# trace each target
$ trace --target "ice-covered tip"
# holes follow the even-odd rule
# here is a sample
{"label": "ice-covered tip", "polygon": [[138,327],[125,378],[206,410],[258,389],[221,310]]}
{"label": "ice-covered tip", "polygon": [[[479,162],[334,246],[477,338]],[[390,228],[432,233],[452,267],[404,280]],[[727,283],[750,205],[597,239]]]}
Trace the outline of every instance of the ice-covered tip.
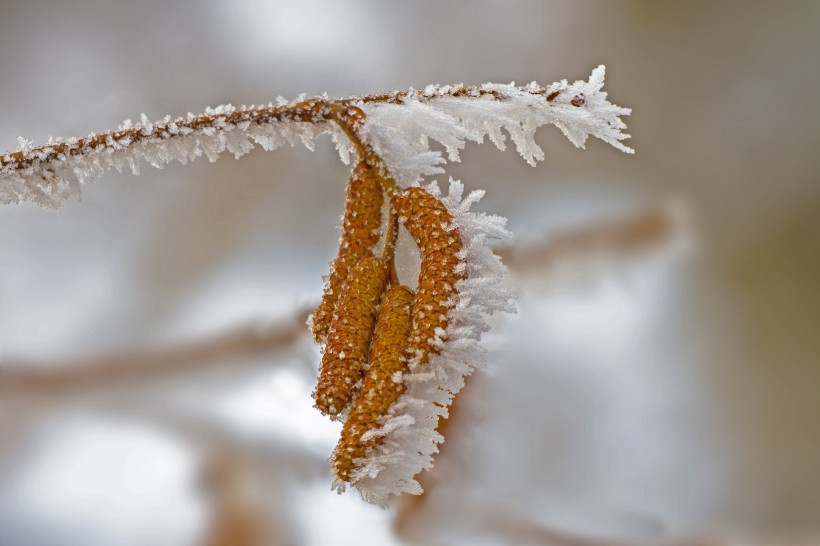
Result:
{"label": "ice-covered tip", "polygon": [[[443,172],[442,165],[448,161],[459,161],[459,151],[470,141],[481,143],[486,137],[501,150],[505,149],[508,136],[524,159],[531,165],[545,158],[544,152],[535,141],[535,132],[540,126],[552,124],[559,128],[575,146],[583,148],[588,137],[593,136],[627,153],[635,152],[621,142],[630,136],[622,131],[627,127],[620,117],[630,114],[631,110],[612,104],[604,91],[605,67],[601,65],[593,70],[587,81],[580,80],[570,84],[565,79],[543,88],[534,82],[522,87],[511,84],[488,83],[477,87],[428,86],[423,92],[407,94],[398,102],[369,102],[361,105],[367,116],[364,129],[369,142],[390,168],[394,178],[402,185],[412,185],[431,175]],[[435,141],[445,148],[446,155],[430,146],[430,141]]]}
{"label": "ice-covered tip", "polygon": [[551,103],[554,107],[554,119],[550,122],[557,126],[574,145],[583,149],[588,136],[595,137],[626,153],[633,154],[634,150],[620,142],[631,137],[621,131],[627,127],[620,116],[631,115],[631,109],[615,105],[608,100],[608,95],[603,89],[606,71],[605,66],[601,64],[591,72],[588,81],[579,80],[569,85],[565,80],[555,83],[546,88],[548,96],[555,95]]}

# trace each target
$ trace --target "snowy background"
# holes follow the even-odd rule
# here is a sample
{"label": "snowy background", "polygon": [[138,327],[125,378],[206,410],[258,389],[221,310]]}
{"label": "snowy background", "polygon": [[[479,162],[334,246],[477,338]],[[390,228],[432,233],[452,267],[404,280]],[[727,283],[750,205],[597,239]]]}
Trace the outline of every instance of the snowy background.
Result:
{"label": "snowy background", "polygon": [[[578,539],[629,544],[709,544],[820,543],[820,285],[820,168],[817,96],[820,5],[813,2],[406,2],[234,2],[0,1],[0,151],[15,149],[18,134],[36,142],[114,128],[125,118],[174,116],[222,103],[251,104],[304,93],[348,96],[438,83],[579,80],[604,62],[610,99],[635,111],[627,120],[636,156],[627,156],[596,140],[578,151],[553,127],[536,136],[548,159],[532,169],[512,151],[470,144],[447,173],[487,192],[480,208],[506,216],[516,237],[511,282],[520,292],[519,315],[497,319],[486,343],[492,352],[490,369],[473,377],[458,400],[445,445],[421,499],[402,499],[387,512],[330,491],[329,457],[339,430],[310,406],[318,354],[300,324],[305,307],[317,301],[335,245],[347,171],[326,137],[312,153],[300,147],[150,169],[139,177],[109,173],[56,214],[27,204],[0,210],[0,545],[83,545],[576,544]],[[635,256],[618,246],[573,249],[571,234],[671,202],[689,220],[676,236],[661,237]]]}

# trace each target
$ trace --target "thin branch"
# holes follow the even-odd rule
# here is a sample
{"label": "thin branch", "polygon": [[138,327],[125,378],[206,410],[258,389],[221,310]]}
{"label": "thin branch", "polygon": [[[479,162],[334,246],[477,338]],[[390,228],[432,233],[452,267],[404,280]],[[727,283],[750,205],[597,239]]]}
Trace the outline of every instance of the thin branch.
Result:
{"label": "thin branch", "polygon": [[633,152],[620,141],[629,137],[621,131],[626,126],[620,118],[631,110],[610,103],[603,89],[604,66],[595,69],[588,80],[570,84],[563,80],[544,88],[534,83],[522,87],[490,83],[479,86],[430,86],[417,90],[332,100],[325,96],[292,102],[281,99],[267,105],[236,108],[227,104],[201,113],[151,122],[144,114],[136,125],[127,119],[118,129],[81,138],[52,139],[46,145],[36,146],[20,137],[18,150],[0,155],[0,205],[32,201],[46,208],[58,208],[67,198],[79,196],[82,185],[111,169],[129,169],[138,175],[141,160],[159,168],[175,160],[185,163],[203,155],[214,161],[226,150],[238,158],[258,145],[267,150],[301,141],[312,150],[315,137],[330,132],[345,163],[351,151],[377,165],[387,181],[386,191],[412,184],[426,176],[441,172],[439,165],[446,162],[440,151],[429,148],[428,140],[438,141],[445,146],[449,160],[458,160],[458,151],[469,141],[482,142],[487,135],[498,148],[505,149],[503,130],[508,132],[519,152],[532,166],[545,155],[532,138],[537,127],[551,123],[560,129],[575,146],[583,147],[588,136],[594,136],[623,151]]}
{"label": "thin branch", "polygon": [[[504,100],[498,91],[460,85],[435,87],[433,92],[413,90],[331,100],[325,97],[317,97],[299,102],[245,107],[236,110],[230,105],[209,109],[204,114],[173,118],[166,116],[162,121],[150,122],[144,119],[132,127],[125,127],[97,134],[92,133],[83,138],[56,139],[53,143],[35,147],[26,146],[22,141],[19,150],[0,155],[0,176],[23,170],[33,165],[99,151],[101,147],[117,149],[127,147],[148,139],[157,138],[167,140],[186,136],[197,130],[218,132],[231,130],[232,126],[263,125],[275,122],[299,122],[313,124],[324,124],[333,119],[339,110],[358,103],[370,104],[379,103],[400,104],[409,99],[425,102],[442,97],[491,97],[496,100]],[[546,95],[546,88],[520,87],[521,91],[536,95]],[[551,102],[558,96],[559,92],[551,92],[545,100]]]}
{"label": "thin branch", "polygon": [[544,239],[529,245],[499,246],[494,249],[505,264],[514,272],[523,274],[532,271],[542,276],[555,263],[577,260],[581,261],[594,257],[609,257],[620,260],[630,258],[663,247],[668,243],[684,239],[689,226],[685,210],[675,201],[643,209],[626,215],[556,232]]}
{"label": "thin branch", "polygon": [[114,384],[168,376],[200,369],[205,362],[234,358],[244,355],[258,353],[289,345],[304,334],[304,325],[311,308],[303,308],[296,311],[293,317],[278,325],[266,329],[253,324],[235,328],[208,338],[162,347],[139,349],[129,352],[102,355],[86,359],[48,363],[5,358],[0,373],[0,394],[41,393],[47,394],[87,388],[99,385],[110,386]]}
{"label": "thin branch", "polygon": [[33,148],[28,148],[21,144],[23,149],[0,156],[0,164],[3,174],[16,170],[22,170],[38,162],[44,163],[69,156],[78,156],[98,151],[102,148],[122,149],[148,139],[158,138],[167,140],[184,137],[197,130],[208,131],[226,131],[230,126],[261,125],[277,122],[300,122],[318,124],[329,120],[328,111],[325,107],[327,102],[319,99],[292,104],[259,106],[234,110],[231,106],[217,108],[196,116],[190,114],[185,118],[179,117],[172,120],[168,117],[153,123],[144,120],[132,127],[127,127],[98,134],[92,133],[83,138],[58,139],[53,143]]}

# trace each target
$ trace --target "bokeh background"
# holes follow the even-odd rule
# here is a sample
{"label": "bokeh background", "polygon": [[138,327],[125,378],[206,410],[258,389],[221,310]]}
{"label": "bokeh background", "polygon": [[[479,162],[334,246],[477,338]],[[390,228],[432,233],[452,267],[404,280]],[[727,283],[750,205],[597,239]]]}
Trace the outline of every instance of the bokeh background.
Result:
{"label": "bokeh background", "polygon": [[318,300],[336,241],[347,170],[325,137],[314,152],[293,148],[145,170],[140,177],[110,172],[57,213],[27,204],[0,209],[0,546],[124,545],[567,544],[820,544],[820,107],[820,2],[517,1],[456,2],[298,1],[0,1],[0,149],[14,150],[18,134],[37,142],[114,128],[125,118],[176,116],[222,103],[251,104],[304,93],[346,96],[438,83],[579,80],[604,62],[610,99],[635,110],[627,121],[637,155],[627,156],[597,141],[577,151],[552,127],[538,133],[548,160],[531,169],[513,152],[471,144],[447,173],[488,193],[480,208],[507,216],[517,239],[503,250],[520,296],[518,315],[496,319],[487,341],[490,367],[474,376],[458,400],[436,468],[424,477],[427,493],[383,510],[364,504],[356,493],[332,494],[328,458],[340,431],[310,406],[319,354],[302,327],[306,310]]}

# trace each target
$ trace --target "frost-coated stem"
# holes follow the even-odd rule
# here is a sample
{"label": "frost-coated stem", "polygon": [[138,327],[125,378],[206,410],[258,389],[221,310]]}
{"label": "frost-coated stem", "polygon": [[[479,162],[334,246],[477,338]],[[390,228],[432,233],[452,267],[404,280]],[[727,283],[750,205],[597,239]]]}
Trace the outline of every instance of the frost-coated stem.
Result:
{"label": "frost-coated stem", "polygon": [[153,123],[143,116],[141,122],[132,126],[129,119],[117,130],[96,134],[92,133],[83,138],[58,139],[43,146],[31,147],[23,138],[17,138],[20,143],[17,151],[0,155],[0,166],[3,174],[16,170],[23,170],[37,162],[41,163],[87,154],[102,148],[123,149],[151,138],[172,139],[188,136],[196,131],[215,132],[234,126],[244,130],[253,125],[262,125],[274,122],[302,122],[316,124],[328,121],[329,116],[323,101],[305,101],[295,104],[272,105],[237,109],[230,106],[206,110],[204,114],[181,117],[171,120],[170,116]]}
{"label": "frost-coated stem", "polygon": [[[448,86],[438,88],[435,94],[426,95],[417,90],[404,91],[366,96],[359,98],[332,100],[325,98],[316,98],[295,103],[273,104],[245,107],[237,110],[229,105],[206,110],[203,114],[171,119],[168,115],[163,120],[151,123],[144,118],[136,125],[130,126],[129,120],[116,130],[97,134],[93,133],[81,138],[58,139],[45,145],[33,147],[22,137],[18,138],[18,150],[0,155],[0,166],[3,175],[13,170],[21,170],[37,161],[44,162],[69,156],[78,156],[101,147],[126,147],[151,137],[172,138],[178,135],[185,136],[196,130],[221,130],[230,124],[238,125],[253,124],[260,125],[276,121],[281,122],[292,121],[319,124],[330,121],[333,112],[357,101],[365,104],[384,103],[399,104],[408,98],[425,101],[444,96],[460,97],[499,96],[497,92],[476,87]],[[546,90],[542,88],[528,91],[535,95],[543,95]],[[552,101],[559,93],[553,92],[545,100]]]}
{"label": "frost-coated stem", "polygon": [[[172,161],[187,162],[203,155],[213,161],[226,150],[238,158],[258,145],[268,150],[301,141],[312,150],[314,137],[329,132],[346,163],[351,151],[361,152],[348,131],[334,123],[334,116],[355,107],[367,117],[357,132],[359,143],[367,143],[366,155],[377,155],[388,176],[401,187],[420,182],[426,176],[442,172],[439,164],[455,160],[467,141],[483,142],[485,135],[500,148],[505,148],[505,130],[523,157],[531,164],[545,156],[533,139],[535,128],[549,123],[559,127],[573,144],[582,148],[588,136],[594,136],[623,151],[633,152],[620,142],[627,138],[620,116],[629,114],[631,110],[611,104],[603,91],[604,67],[595,68],[588,81],[559,81],[548,86],[503,84],[428,86],[423,89],[333,100],[324,96],[306,100],[302,96],[292,103],[280,98],[275,104],[237,108],[227,105],[173,119],[169,116],[153,123],[143,114],[136,125],[127,119],[118,129],[81,138],[53,139],[38,147],[20,137],[18,150],[0,155],[0,205],[32,201],[46,208],[59,208],[67,198],[79,196],[82,185],[109,170],[128,168],[137,175],[141,159],[158,168]],[[447,150],[447,159],[428,145],[431,140],[438,141]]]}

